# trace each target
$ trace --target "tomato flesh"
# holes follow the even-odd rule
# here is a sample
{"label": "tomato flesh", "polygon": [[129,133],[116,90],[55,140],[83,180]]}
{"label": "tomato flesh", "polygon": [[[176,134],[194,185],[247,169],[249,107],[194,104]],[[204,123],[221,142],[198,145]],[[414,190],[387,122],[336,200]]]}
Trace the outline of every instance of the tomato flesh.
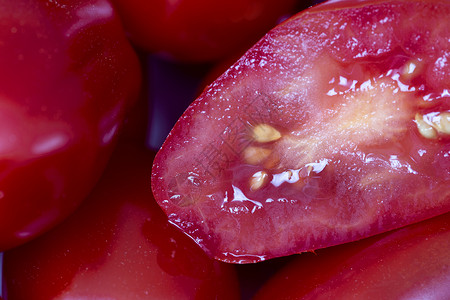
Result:
{"label": "tomato flesh", "polygon": [[[270,32],[206,90],[188,109],[175,126],[157,156],[153,169],[154,194],[170,220],[198,242],[210,255],[227,262],[242,263],[253,262],[352,241],[406,225],[449,211],[450,207],[449,175],[450,137],[450,95],[448,87],[450,44],[449,4],[445,2],[403,1],[379,1],[372,4],[329,10],[317,7],[293,17]],[[410,20],[414,20],[414,26],[408,26]]]}

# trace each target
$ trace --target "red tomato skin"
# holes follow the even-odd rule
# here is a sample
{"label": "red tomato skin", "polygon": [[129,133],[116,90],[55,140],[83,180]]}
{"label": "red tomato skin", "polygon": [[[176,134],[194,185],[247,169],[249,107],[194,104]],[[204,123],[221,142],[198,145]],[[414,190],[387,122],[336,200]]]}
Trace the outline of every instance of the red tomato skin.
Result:
{"label": "red tomato skin", "polygon": [[35,240],[4,253],[4,271],[5,289],[4,293],[9,300],[20,299],[36,300],[93,298],[112,299],[239,299],[239,291],[236,274],[233,266],[212,260],[191,240],[171,225],[154,200],[149,186],[151,165],[154,154],[149,151],[131,144],[121,144],[116,150],[103,176],[87,200],[64,222]]}
{"label": "red tomato skin", "polygon": [[[366,145],[351,141],[352,137],[366,137],[371,129],[340,135],[345,137],[343,143],[333,135],[314,135],[322,127],[334,131],[338,124],[315,122],[330,111],[333,115],[333,101],[328,104],[317,95],[327,95],[334,63],[352,76],[363,76],[362,65],[375,65],[367,71],[374,81],[389,78],[378,75],[396,71],[386,61],[388,57],[398,70],[409,58],[423,57],[427,64],[419,80],[433,93],[442,95],[430,102],[431,108],[419,108],[426,113],[435,109],[449,113],[450,107],[447,82],[449,45],[445,43],[450,35],[448,23],[440,22],[450,9],[447,1],[375,1],[373,5],[369,2],[354,3],[354,11],[324,9],[326,13],[321,14],[319,6],[296,16],[271,31],[220,77],[190,106],[176,124],[156,157],[153,172],[154,196],[175,224],[200,243],[211,256],[231,263],[247,263],[322,248],[371,236],[448,212],[450,208],[449,179],[449,135],[433,140],[424,139],[417,131],[414,114],[423,103],[415,104],[412,96],[389,117],[381,120],[403,118],[402,114],[408,110],[403,133],[391,140],[383,133],[399,126],[395,123],[373,133],[381,144]],[[242,153],[250,143],[245,131],[259,122],[267,122],[294,139],[298,136],[305,137],[308,143],[291,144],[278,150],[300,149],[297,157],[281,152],[278,158],[286,160],[286,165],[268,180],[267,191],[252,192],[248,183],[254,172],[271,168],[243,162]],[[331,143],[325,154],[311,159],[317,166],[322,160],[327,167],[308,178],[308,191],[300,187],[298,192],[284,181],[278,190],[270,180],[290,168],[289,163],[303,160],[310,149],[314,154],[313,142],[320,145]],[[428,21],[415,19],[414,27],[408,27],[408,18],[401,19],[406,14],[417,17],[421,7],[433,17]],[[397,165],[405,167],[410,162],[414,171],[401,172]],[[374,20],[380,20],[375,29],[384,30],[370,34]],[[380,25],[390,21],[397,25],[384,28]],[[345,34],[354,34],[356,42],[351,38],[340,39]],[[313,59],[325,54],[330,60]],[[392,82],[382,83],[384,91]],[[364,111],[364,104],[353,112]],[[306,84],[317,75],[318,81]],[[424,97],[418,89],[417,99]],[[335,39],[328,40],[330,31]],[[438,65],[439,72],[431,72]],[[242,131],[235,135],[235,127]],[[310,136],[318,140],[308,140]]]}
{"label": "red tomato skin", "polygon": [[138,94],[141,78],[139,62],[125,35],[111,4],[105,0],[59,1],[13,1],[1,0],[0,5],[0,211],[0,250],[5,250],[23,243],[48,229],[59,222],[75,209],[97,181],[110,155],[126,111],[130,108]]}
{"label": "red tomato skin", "polygon": [[284,16],[293,13],[296,8],[296,1],[292,0],[273,1],[269,0],[240,0],[218,1],[196,0],[179,0],[175,1],[163,0],[152,1],[140,0],[114,0],[126,28],[132,41],[142,48],[148,51],[154,51],[178,61],[191,62],[203,62],[212,61],[224,58],[243,49],[247,49],[268,31]]}
{"label": "red tomato skin", "polygon": [[253,300],[276,299],[330,299],[330,297],[338,299],[448,299],[450,295],[450,288],[448,284],[450,277],[450,213],[408,226],[401,229],[360,241],[319,250],[314,253],[304,253],[299,255],[289,264],[274,275],[261,289]]}

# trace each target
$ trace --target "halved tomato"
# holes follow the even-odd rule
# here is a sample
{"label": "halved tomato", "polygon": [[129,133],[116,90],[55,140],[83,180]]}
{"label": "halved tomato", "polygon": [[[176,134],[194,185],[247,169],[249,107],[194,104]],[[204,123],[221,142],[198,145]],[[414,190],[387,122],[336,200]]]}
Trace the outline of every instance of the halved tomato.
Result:
{"label": "halved tomato", "polygon": [[446,1],[388,1],[344,2],[343,7],[337,7],[335,1],[297,15],[271,31],[207,89],[187,110],[175,126],[156,157],[153,169],[153,192],[172,222],[188,234],[212,256],[227,262],[240,263],[254,262],[356,240],[426,219],[450,211],[450,19],[450,3]]}

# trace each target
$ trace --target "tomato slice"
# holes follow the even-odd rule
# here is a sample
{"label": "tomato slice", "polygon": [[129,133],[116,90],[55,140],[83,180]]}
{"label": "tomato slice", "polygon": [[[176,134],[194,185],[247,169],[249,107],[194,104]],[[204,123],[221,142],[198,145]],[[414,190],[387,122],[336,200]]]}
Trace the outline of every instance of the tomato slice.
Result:
{"label": "tomato slice", "polygon": [[212,256],[228,262],[239,263],[254,262],[356,240],[422,220],[450,210],[450,89],[450,20],[450,3],[443,1],[376,1],[362,5],[358,2],[344,8],[317,7],[299,14],[272,30],[208,88],[187,110],[177,123],[157,155],[153,169],[153,192],[171,221],[188,234]]}

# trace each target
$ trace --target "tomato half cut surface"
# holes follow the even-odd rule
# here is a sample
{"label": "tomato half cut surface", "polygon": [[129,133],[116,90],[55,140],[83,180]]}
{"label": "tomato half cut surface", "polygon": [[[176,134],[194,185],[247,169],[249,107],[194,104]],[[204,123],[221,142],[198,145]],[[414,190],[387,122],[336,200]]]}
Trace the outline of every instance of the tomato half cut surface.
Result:
{"label": "tomato half cut surface", "polygon": [[188,234],[212,256],[224,261],[236,263],[249,263],[356,240],[422,220],[450,211],[450,20],[450,3],[445,1],[381,1],[349,4],[346,0],[343,8],[325,4],[299,14],[272,30],[208,88],[187,110],[177,123],[157,155],[153,168],[153,192],[172,222]]}

